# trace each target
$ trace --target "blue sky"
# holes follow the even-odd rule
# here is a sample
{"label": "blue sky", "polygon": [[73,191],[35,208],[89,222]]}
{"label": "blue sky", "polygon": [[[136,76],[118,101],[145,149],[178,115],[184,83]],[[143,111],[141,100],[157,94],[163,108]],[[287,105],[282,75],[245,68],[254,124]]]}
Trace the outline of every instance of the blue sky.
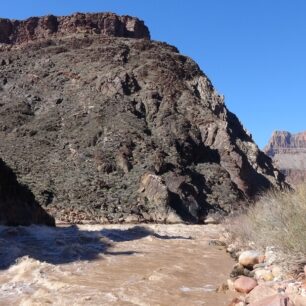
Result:
{"label": "blue sky", "polygon": [[49,14],[64,15],[79,11],[84,12],[107,11],[136,16],[144,20],[150,28],[152,39],[165,41],[178,47],[181,52],[195,60],[212,81],[219,92],[225,95],[227,107],[238,116],[244,125],[252,134],[259,146],[263,147],[274,130],[287,130],[294,132],[306,130],[306,30],[306,0],[145,0],[12,0],[1,3],[0,17],[22,19],[32,16]]}

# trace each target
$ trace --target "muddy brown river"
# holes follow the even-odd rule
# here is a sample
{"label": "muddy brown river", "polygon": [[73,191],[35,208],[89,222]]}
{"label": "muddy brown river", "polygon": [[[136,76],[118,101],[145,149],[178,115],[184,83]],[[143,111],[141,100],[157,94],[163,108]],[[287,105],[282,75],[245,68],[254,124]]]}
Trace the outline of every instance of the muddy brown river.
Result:
{"label": "muddy brown river", "polygon": [[227,293],[216,293],[216,288],[227,279],[234,262],[222,248],[208,242],[218,237],[220,227],[216,225],[86,225],[77,226],[63,225],[56,228],[38,226],[11,228],[0,226],[0,305],[148,305],[207,305],[212,306],[227,305],[232,297]]}

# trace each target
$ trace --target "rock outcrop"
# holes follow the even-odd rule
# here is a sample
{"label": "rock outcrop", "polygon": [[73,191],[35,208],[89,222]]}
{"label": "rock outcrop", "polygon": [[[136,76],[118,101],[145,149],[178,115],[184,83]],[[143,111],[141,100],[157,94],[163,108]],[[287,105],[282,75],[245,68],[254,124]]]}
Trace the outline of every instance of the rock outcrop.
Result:
{"label": "rock outcrop", "polygon": [[0,43],[5,44],[18,44],[27,43],[31,41],[40,39],[59,38],[63,36],[71,35],[79,33],[84,33],[119,37],[142,38],[150,39],[149,29],[139,19],[128,16],[118,16],[112,13],[103,13],[89,14],[77,13],[71,16],[57,17],[52,15],[41,17],[32,17],[24,21],[4,19],[0,19]]}
{"label": "rock outcrop", "polygon": [[44,211],[35,200],[33,193],[25,186],[18,183],[16,176],[8,166],[0,159],[0,225],[19,225],[42,224],[54,226],[56,221]]}
{"label": "rock outcrop", "polygon": [[[86,220],[97,222],[151,221],[166,222],[188,221],[200,223],[210,210],[226,213],[239,206],[240,201],[249,198],[272,186],[283,188],[283,176],[273,166],[270,158],[260,151],[234,114],[226,108],[223,97],[218,94],[209,80],[191,59],[180,54],[176,48],[163,43],[149,40],[149,34],[142,22],[130,17],[122,17],[111,14],[78,15],[71,17],[54,17],[59,25],[56,31],[40,31],[42,21],[51,17],[35,18],[37,26],[30,39],[18,30],[19,36],[10,36],[0,27],[1,42],[6,42],[0,54],[0,137],[1,143],[0,152],[5,160],[18,174],[19,179],[30,186],[39,202],[59,219],[75,222]],[[105,26],[94,26],[102,31],[79,31],[75,16],[84,16],[85,25],[99,24],[96,20],[105,16],[111,16],[111,20],[120,20],[124,30],[104,31]],[[30,40],[29,44],[18,44]]]}
{"label": "rock outcrop", "polygon": [[296,133],[298,134],[292,134],[286,131],[277,131],[273,133],[273,134],[268,144],[264,150],[273,160],[275,164],[282,172],[286,176],[287,180],[290,184],[295,185],[304,182],[306,178],[306,132]]}

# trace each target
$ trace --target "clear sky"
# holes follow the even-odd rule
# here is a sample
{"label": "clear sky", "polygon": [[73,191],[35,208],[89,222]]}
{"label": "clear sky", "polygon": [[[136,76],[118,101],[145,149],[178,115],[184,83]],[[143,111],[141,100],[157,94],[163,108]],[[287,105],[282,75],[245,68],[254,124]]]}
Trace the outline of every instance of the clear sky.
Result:
{"label": "clear sky", "polygon": [[193,58],[212,81],[219,92],[225,95],[227,107],[236,114],[244,125],[252,134],[254,139],[261,148],[265,145],[273,130],[287,130],[293,132],[306,130],[306,0],[11,0],[1,3],[0,17],[22,19],[32,16],[49,14],[66,15],[77,11],[82,12],[110,11],[120,14],[126,14],[139,17],[149,26],[152,39],[164,41],[177,46],[182,53]]}

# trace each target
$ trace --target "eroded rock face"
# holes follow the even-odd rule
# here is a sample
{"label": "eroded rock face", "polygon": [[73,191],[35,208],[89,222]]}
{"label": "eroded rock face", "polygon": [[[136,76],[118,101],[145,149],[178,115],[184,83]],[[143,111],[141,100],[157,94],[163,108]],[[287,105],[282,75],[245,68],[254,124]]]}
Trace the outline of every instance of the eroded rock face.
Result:
{"label": "eroded rock face", "polygon": [[[279,188],[283,187],[283,176],[273,166],[270,159],[256,146],[235,115],[228,111],[221,96],[217,93],[209,80],[191,59],[178,53],[176,48],[163,43],[148,40],[148,35],[134,35],[145,39],[132,39],[130,34],[117,37],[77,32],[75,23],[69,23],[67,35],[61,30],[60,39],[52,34],[28,44],[9,46],[0,53],[0,82],[1,88],[0,105],[0,152],[7,163],[18,172],[20,180],[30,186],[39,202],[59,219],[73,221],[90,220],[96,222],[122,222],[133,216],[132,220],[145,221],[172,222],[179,220],[191,222],[201,222],[210,209],[226,213],[239,206],[240,200],[253,197],[259,192],[272,186]],[[115,16],[119,21],[126,17]]]}
{"label": "eroded rock face", "polygon": [[32,17],[26,20],[21,21],[17,20],[0,19],[0,43],[7,44],[17,44],[26,43],[34,40],[43,39],[47,39],[51,37],[58,37],[82,33],[94,34],[108,36],[139,38],[145,38],[149,39],[150,35],[147,27],[139,19],[128,16],[120,16],[110,13],[105,13],[87,14],[77,13],[71,16],[57,17],[52,15],[41,17]]}
{"label": "eroded rock face", "polygon": [[19,225],[44,224],[54,226],[55,222],[53,218],[46,213],[39,205],[36,201],[31,191],[25,186],[18,183],[16,176],[8,166],[0,159],[0,225]]}
{"label": "eroded rock face", "polygon": [[277,131],[273,133],[273,134],[268,144],[264,150],[273,160],[275,164],[286,176],[287,180],[290,184],[295,185],[304,182],[306,178],[306,132],[296,133],[298,134],[292,134],[286,131]]}

